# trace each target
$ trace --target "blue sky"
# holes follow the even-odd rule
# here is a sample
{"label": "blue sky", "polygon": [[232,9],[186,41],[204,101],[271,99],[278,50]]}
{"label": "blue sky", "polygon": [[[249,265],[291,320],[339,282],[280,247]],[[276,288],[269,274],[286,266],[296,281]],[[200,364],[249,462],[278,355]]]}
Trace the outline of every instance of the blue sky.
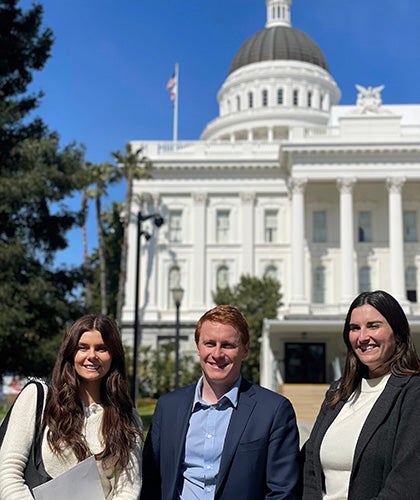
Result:
{"label": "blue sky", "polygon": [[[129,140],[171,140],[173,119],[171,102],[165,87],[176,62],[180,68],[178,139],[197,139],[207,123],[218,115],[217,93],[226,78],[231,61],[244,41],[265,26],[266,17],[265,0],[38,0],[44,7],[44,24],[53,30],[55,38],[52,55],[45,68],[34,77],[33,89],[42,89],[45,95],[37,112],[52,130],[58,131],[63,146],[72,141],[86,145],[86,160],[93,162],[111,160],[110,151],[123,149]],[[382,95],[384,104],[420,103],[420,0],[294,0],[292,4],[292,25],[308,34],[322,49],[330,67],[330,71],[342,91],[341,104],[354,104],[356,99],[355,83],[365,86],[385,85]],[[76,263],[82,260],[81,233],[80,229],[71,233],[70,249],[62,254],[59,260]],[[110,193],[110,200],[123,201],[124,190],[121,185]],[[90,247],[95,246],[93,216],[92,218]],[[21,0],[20,5],[25,10],[34,0]],[[78,207],[78,199],[71,202]]]}

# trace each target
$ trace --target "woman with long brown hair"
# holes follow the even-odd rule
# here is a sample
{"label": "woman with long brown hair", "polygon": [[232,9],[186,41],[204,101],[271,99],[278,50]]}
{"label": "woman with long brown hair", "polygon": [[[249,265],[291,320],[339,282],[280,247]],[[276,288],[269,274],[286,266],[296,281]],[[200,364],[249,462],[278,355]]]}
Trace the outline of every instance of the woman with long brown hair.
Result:
{"label": "woman with long brown hair", "polygon": [[[134,408],[128,392],[124,352],[119,332],[115,324],[109,317],[100,315],[86,315],[77,320],[68,330],[62,342],[57,360],[53,369],[50,383],[45,388],[45,407],[42,419],[42,444],[41,449],[44,470],[52,478],[57,477],[91,455],[95,455],[105,499],[138,499],[141,487],[141,461],[142,429],[141,420]],[[0,499],[17,500],[32,499],[30,485],[25,483],[25,470],[35,434],[34,428],[36,408],[36,384],[29,384],[18,397],[11,413],[8,427],[0,453]]]}
{"label": "woman with long brown hair", "polygon": [[346,362],[342,378],[330,387],[307,443],[303,446],[303,500],[369,500],[375,498],[416,500],[420,499],[420,435],[418,431],[420,412],[420,362],[413,343],[407,318],[398,301],[384,290],[360,293],[351,304],[344,323],[343,336],[347,349]]}

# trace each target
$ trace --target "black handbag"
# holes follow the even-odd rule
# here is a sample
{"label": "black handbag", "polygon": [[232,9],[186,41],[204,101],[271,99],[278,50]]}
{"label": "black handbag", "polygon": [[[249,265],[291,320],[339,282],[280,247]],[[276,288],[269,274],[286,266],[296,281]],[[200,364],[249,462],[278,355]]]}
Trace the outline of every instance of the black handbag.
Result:
{"label": "black handbag", "polygon": [[[45,470],[41,455],[42,433],[41,427],[42,419],[42,413],[44,397],[44,390],[42,385],[39,381],[29,381],[27,385],[35,382],[37,389],[37,399],[34,437],[28,458],[24,474],[25,482],[31,491],[35,487],[40,485],[52,479]],[[0,448],[6,433],[13,405],[12,405],[1,424],[0,429]]]}

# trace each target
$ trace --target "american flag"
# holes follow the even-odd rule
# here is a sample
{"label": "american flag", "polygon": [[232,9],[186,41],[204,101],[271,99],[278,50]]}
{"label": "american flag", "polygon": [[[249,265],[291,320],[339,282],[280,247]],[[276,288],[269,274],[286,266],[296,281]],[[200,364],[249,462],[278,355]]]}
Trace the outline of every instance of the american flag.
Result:
{"label": "american flag", "polygon": [[173,102],[174,100],[176,95],[177,87],[177,80],[175,72],[173,74],[168,81],[166,86],[166,90],[170,91],[170,98]]}

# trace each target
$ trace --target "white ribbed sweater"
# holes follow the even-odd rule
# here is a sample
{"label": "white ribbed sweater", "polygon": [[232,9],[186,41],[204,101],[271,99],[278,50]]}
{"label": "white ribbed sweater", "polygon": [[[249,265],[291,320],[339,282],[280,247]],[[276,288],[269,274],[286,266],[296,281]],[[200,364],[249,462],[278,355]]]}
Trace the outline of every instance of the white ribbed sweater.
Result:
{"label": "white ribbed sweater", "polygon": [[[0,450],[0,500],[34,500],[29,489],[24,482],[24,472],[31,445],[33,439],[36,408],[37,390],[35,384],[30,384],[20,395],[13,408],[10,418],[7,431]],[[130,462],[124,471],[116,478],[114,470],[104,470],[98,461],[98,466],[105,499],[124,500],[137,500],[141,489],[141,445],[140,441],[131,456]],[[42,445],[42,456],[46,472],[53,478],[68,470],[78,463],[72,450],[65,450],[61,456],[53,453],[48,444],[44,433]],[[100,428],[103,415],[103,409],[100,405],[94,404],[85,410],[84,435],[89,447],[93,454],[99,453],[103,448],[101,441]],[[75,498],[78,492],[75,488]]]}

